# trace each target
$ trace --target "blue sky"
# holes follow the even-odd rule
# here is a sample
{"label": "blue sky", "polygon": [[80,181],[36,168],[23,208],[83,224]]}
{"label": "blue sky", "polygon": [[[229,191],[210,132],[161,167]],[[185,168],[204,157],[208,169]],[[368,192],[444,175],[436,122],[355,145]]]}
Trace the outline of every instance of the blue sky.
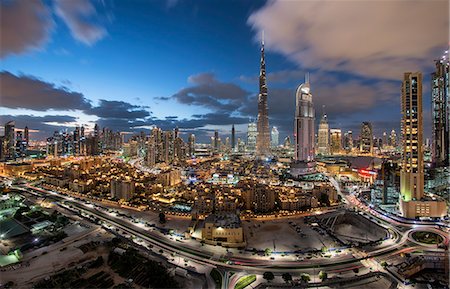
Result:
{"label": "blue sky", "polygon": [[[387,3],[343,1],[199,1],[175,0],[167,1],[63,0],[29,1],[3,0],[2,4],[2,31],[0,121],[16,120],[18,127],[26,125],[39,131],[33,137],[43,138],[57,129],[72,128],[77,124],[92,126],[95,121],[116,130],[137,131],[156,125],[168,129],[178,126],[186,133],[194,132],[202,142],[217,128],[226,135],[235,123],[240,134],[244,135],[249,117],[256,117],[257,78],[259,71],[259,39],[262,29],[266,34],[266,57],[268,77],[270,123],[279,127],[281,138],[292,133],[294,90],[302,82],[305,71],[311,72],[311,84],[318,120],[324,104],[332,126],[354,130],[357,137],[361,121],[372,121],[377,134],[399,128],[399,89],[403,71],[424,71],[424,97],[425,113],[429,114],[429,76],[433,68],[433,59],[439,58],[448,45],[448,1],[411,1],[406,8],[400,0]],[[411,20],[402,15],[421,15],[413,28],[401,24]],[[428,130],[429,121],[425,119]]]}

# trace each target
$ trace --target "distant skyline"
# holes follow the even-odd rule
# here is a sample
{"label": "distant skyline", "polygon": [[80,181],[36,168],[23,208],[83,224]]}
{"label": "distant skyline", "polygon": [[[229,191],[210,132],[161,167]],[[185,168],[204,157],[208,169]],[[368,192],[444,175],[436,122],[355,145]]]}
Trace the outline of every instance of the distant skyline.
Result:
{"label": "distant skyline", "polygon": [[185,140],[194,131],[198,142],[207,142],[217,128],[221,136],[231,136],[231,125],[235,124],[237,137],[245,137],[249,118],[256,119],[261,30],[265,30],[265,45],[270,127],[277,126],[282,140],[293,132],[295,97],[295,90],[304,80],[304,73],[309,72],[317,123],[325,106],[330,126],[352,131],[356,139],[363,121],[371,122],[376,136],[380,137],[383,131],[400,130],[400,90],[403,73],[421,71],[424,77],[423,97],[425,138],[431,137],[430,92],[430,74],[434,68],[434,60],[440,58],[449,45],[449,1],[346,1],[342,0],[316,1],[205,1],[172,0],[164,1],[62,0],[6,0],[0,2],[1,24],[0,124],[15,120],[18,128],[29,126],[32,138],[44,139],[57,130],[83,124],[93,127],[94,123],[119,131],[141,131],[155,125],[167,130],[179,126]]}

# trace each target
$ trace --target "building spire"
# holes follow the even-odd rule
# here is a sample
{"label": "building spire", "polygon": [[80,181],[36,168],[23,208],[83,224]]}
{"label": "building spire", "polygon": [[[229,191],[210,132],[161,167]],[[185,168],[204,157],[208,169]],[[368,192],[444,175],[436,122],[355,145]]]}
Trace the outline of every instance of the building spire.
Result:
{"label": "building spire", "polygon": [[262,30],[262,34],[261,45],[264,46],[264,30]]}
{"label": "building spire", "polygon": [[309,72],[306,72],[305,77],[305,83],[309,83],[309,79],[310,77],[309,76]]}

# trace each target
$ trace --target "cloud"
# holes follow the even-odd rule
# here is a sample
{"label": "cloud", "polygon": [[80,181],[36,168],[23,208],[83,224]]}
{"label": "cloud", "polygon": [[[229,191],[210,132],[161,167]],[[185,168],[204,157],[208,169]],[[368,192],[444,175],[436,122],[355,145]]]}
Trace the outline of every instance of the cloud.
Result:
{"label": "cloud", "polygon": [[261,30],[265,31],[267,48],[281,53],[301,66],[309,68],[318,68],[329,71],[344,71],[367,76],[381,78],[400,79],[403,72],[421,70],[432,67],[432,60],[440,55],[441,50],[449,46],[449,21],[448,17],[449,5],[448,1],[371,1],[319,0],[317,1],[270,1],[249,16],[248,23],[259,34]]}
{"label": "cloud", "polygon": [[17,76],[7,71],[2,71],[0,74],[1,89],[0,90],[0,106],[14,109],[19,108],[30,109],[38,111],[46,111],[50,109],[61,110],[81,110],[90,108],[90,102],[80,93],[71,91],[64,87],[57,87],[55,84],[43,81],[32,76],[26,75],[21,75]]}
{"label": "cloud", "polygon": [[184,104],[201,106],[215,110],[213,111],[231,112],[237,109],[240,105],[250,93],[246,91],[236,84],[220,82],[216,79],[214,74],[210,73],[203,73],[195,75],[189,76],[188,80],[193,86],[181,89],[171,97],[174,98],[179,102]]}
{"label": "cloud", "polygon": [[106,29],[99,24],[94,22],[93,19],[97,16],[97,12],[93,4],[88,0],[55,0],[54,10],[57,16],[58,16],[63,20],[70,30],[72,36],[77,40],[87,45],[91,45],[104,38],[107,34]]}
{"label": "cloud", "polygon": [[49,38],[50,33],[54,25],[50,10],[39,0],[30,1],[26,0],[19,0],[17,1],[1,1],[0,4],[0,55],[1,58],[11,54],[20,54],[34,49],[38,49],[45,45]]}
{"label": "cloud", "polygon": [[66,115],[47,115],[43,116],[25,115],[0,115],[0,123],[5,123],[9,121],[15,121],[15,128],[23,128],[27,125],[30,130],[38,130],[38,132],[31,135],[31,138],[35,140],[37,139],[42,140],[50,136],[56,130],[61,130],[67,128],[69,123],[73,123],[77,121],[77,118],[72,116]]}
{"label": "cloud", "polygon": [[133,105],[129,103],[121,101],[110,101],[102,99],[98,106],[89,108],[90,109],[85,110],[85,114],[95,115],[101,118],[128,119],[128,120],[135,119],[140,119],[145,118],[150,116],[150,111],[147,110],[148,107],[142,106]]}

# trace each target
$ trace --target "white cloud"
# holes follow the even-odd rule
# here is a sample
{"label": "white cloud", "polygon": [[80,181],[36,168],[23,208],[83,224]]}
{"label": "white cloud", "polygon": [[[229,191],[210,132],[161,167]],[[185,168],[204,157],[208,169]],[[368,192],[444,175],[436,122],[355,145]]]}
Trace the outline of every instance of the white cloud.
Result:
{"label": "white cloud", "polygon": [[73,37],[77,40],[87,45],[91,45],[105,37],[107,35],[107,31],[99,24],[92,21],[98,13],[92,3],[88,0],[55,0],[55,12],[66,24],[69,28]]}
{"label": "white cloud", "polygon": [[399,79],[404,71],[422,70],[433,66],[432,60],[439,57],[440,50],[449,45],[449,1],[421,1],[411,0],[378,1],[318,0],[316,1],[270,1],[262,8],[250,15],[248,22],[257,32],[255,38],[259,36],[261,29],[265,31],[267,48],[280,52],[303,67],[324,69],[330,71],[344,71],[372,77],[382,78]]}

